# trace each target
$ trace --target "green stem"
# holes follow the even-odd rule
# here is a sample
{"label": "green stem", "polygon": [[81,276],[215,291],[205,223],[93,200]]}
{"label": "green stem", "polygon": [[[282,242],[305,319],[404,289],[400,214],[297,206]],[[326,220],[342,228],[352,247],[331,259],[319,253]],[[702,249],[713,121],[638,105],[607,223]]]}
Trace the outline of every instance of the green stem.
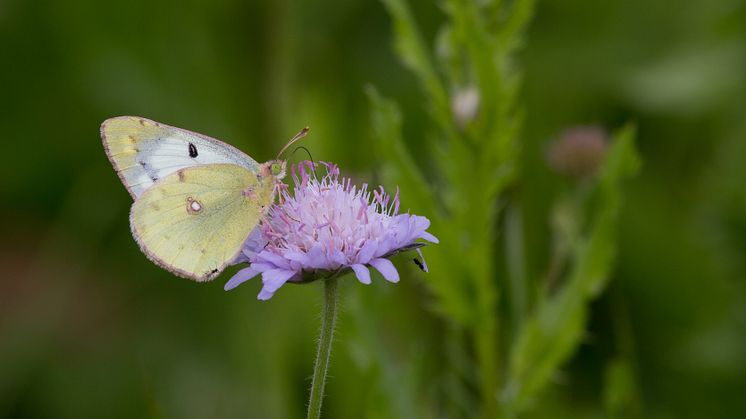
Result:
{"label": "green stem", "polygon": [[481,412],[483,418],[497,418],[501,417],[499,404],[497,396],[499,385],[497,373],[498,367],[496,339],[497,341],[497,325],[495,321],[491,319],[485,319],[481,325],[477,326],[475,340],[480,377],[480,385],[482,401]]}
{"label": "green stem", "polygon": [[325,291],[322,321],[319,339],[316,359],[314,365],[314,370],[311,388],[307,415],[307,419],[318,419],[321,415],[321,409],[329,361],[330,356],[337,313],[338,287],[338,278],[332,278],[324,281]]}
{"label": "green stem", "polygon": [[525,259],[522,219],[522,211],[518,204],[507,206],[505,217],[505,235],[506,261],[508,276],[509,290],[510,294],[509,297],[511,313],[511,336],[516,336],[523,322],[527,312],[528,302],[526,286]]}

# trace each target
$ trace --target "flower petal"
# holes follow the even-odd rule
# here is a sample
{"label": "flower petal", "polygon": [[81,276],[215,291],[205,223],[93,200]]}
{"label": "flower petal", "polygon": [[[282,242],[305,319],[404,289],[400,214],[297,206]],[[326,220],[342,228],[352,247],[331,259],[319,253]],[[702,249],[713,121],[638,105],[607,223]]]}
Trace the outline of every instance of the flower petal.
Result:
{"label": "flower petal", "polygon": [[364,265],[360,264],[354,264],[350,266],[354,272],[360,282],[367,285],[371,283],[370,273],[368,269]]}
{"label": "flower petal", "polygon": [[292,277],[297,273],[294,271],[279,269],[274,269],[263,273],[262,277],[264,285],[257,299],[266,300],[270,298],[274,293],[278,289]]}
{"label": "flower petal", "polygon": [[430,225],[431,224],[429,219],[425,217],[422,216],[412,215],[412,220],[414,225],[413,228],[419,230],[426,230]]}
{"label": "flower petal", "polygon": [[250,262],[250,256],[246,253],[251,253],[242,249],[230,263],[230,265],[236,265]]}
{"label": "flower petal", "polygon": [[308,250],[307,254],[308,258],[308,262],[307,267],[314,269],[324,269],[328,268],[326,262],[326,258],[322,249],[320,245],[317,245]]}
{"label": "flower petal", "polygon": [[342,265],[346,265],[347,263],[345,255],[340,249],[334,249],[329,252],[328,257],[329,261],[331,265],[330,267],[335,268]]}
{"label": "flower petal", "polygon": [[269,300],[274,294],[274,292],[271,292],[267,290],[264,288],[262,288],[262,289],[259,294],[258,293],[257,299],[263,301]]}
{"label": "flower petal", "polygon": [[375,258],[370,261],[370,264],[378,270],[386,280],[393,283],[397,283],[399,281],[399,277],[398,272],[392,263],[388,259],[380,258]]}
{"label": "flower petal", "polygon": [[267,250],[265,250],[256,255],[260,258],[270,263],[274,264],[276,268],[282,269],[286,269],[290,267],[288,260],[283,257],[272,252]]}
{"label": "flower petal", "polygon": [[426,240],[433,243],[439,243],[439,238],[438,240],[435,236],[428,232],[423,232],[420,236],[419,238]]}
{"label": "flower petal", "polygon": [[251,279],[261,272],[255,270],[251,267],[247,267],[239,271],[231,277],[231,279],[225,284],[224,289],[226,291],[232,290],[242,283],[247,281]]}
{"label": "flower petal", "polygon": [[257,225],[257,227],[253,229],[244,243],[241,251],[236,263],[240,263],[237,261],[247,261],[251,259],[255,254],[263,250],[267,244],[267,240],[263,238],[261,227]]}
{"label": "flower petal", "polygon": [[369,263],[371,259],[377,251],[378,245],[375,240],[368,239],[363,245],[359,251],[356,259],[358,263],[365,264]]}
{"label": "flower petal", "polygon": [[306,253],[298,251],[289,250],[285,252],[284,257],[292,261],[298,262],[302,264],[308,264],[309,260],[309,256]]}
{"label": "flower petal", "polygon": [[391,251],[400,247],[402,244],[398,238],[392,235],[385,235],[377,240],[377,246],[375,254],[372,256],[377,257],[387,254]]}
{"label": "flower petal", "polygon": [[[273,264],[264,262],[256,261],[256,260],[251,263],[251,267],[255,270],[259,272],[263,272],[272,270],[277,268]],[[254,258],[257,259],[259,258]]]}
{"label": "flower petal", "polygon": [[390,237],[395,239],[397,248],[413,240],[414,238],[411,230],[413,229],[414,223],[410,214],[399,214],[393,218],[389,226],[391,233]]}

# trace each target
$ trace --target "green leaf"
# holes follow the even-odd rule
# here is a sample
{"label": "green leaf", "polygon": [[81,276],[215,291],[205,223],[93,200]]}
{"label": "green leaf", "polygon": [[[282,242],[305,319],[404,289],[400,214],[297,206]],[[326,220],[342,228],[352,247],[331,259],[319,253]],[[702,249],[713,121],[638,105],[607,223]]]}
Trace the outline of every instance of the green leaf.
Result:
{"label": "green leaf", "polygon": [[512,51],[522,46],[523,36],[527,25],[533,16],[536,0],[515,0],[511,5],[511,10],[505,22],[501,25],[498,37],[498,42],[501,48],[507,51]]}
{"label": "green leaf", "polygon": [[395,36],[395,48],[404,64],[416,75],[422,84],[426,94],[430,100],[435,120],[447,124],[451,119],[451,115],[448,94],[440,78],[434,68],[430,57],[424,45],[409,7],[404,0],[381,0],[393,19]]}
{"label": "green leaf", "polygon": [[498,66],[501,58],[496,53],[496,44],[492,35],[487,30],[485,21],[477,3],[469,0],[449,0],[445,5],[445,9],[451,18],[454,44],[451,48],[464,52],[465,66],[471,71],[479,92],[479,108],[478,127],[473,136],[477,141],[488,142],[492,139],[487,134],[490,130],[490,126],[497,122],[497,103],[501,95],[501,73]]}
{"label": "green leaf", "polygon": [[622,182],[635,173],[639,165],[639,160],[633,145],[634,130],[630,125],[618,132],[599,176],[597,188],[599,195],[599,203],[593,215],[590,230],[572,245],[572,269],[562,288],[554,295],[539,302],[535,313],[527,320],[510,352],[510,364],[504,395],[508,411],[518,413],[526,407],[527,402],[546,386],[554,373],[574,351],[580,343],[584,330],[589,302],[605,287],[610,274],[615,250],[615,235],[622,194]]}
{"label": "green leaf", "polygon": [[435,198],[428,183],[418,168],[412,156],[406,147],[401,134],[402,117],[398,106],[392,101],[385,99],[371,86],[367,86],[366,91],[372,110],[372,120],[373,142],[379,155],[387,156],[388,164],[384,167],[383,177],[389,182],[397,183],[403,196],[408,197],[406,207],[412,208],[414,212],[429,217],[433,224],[430,229],[440,240],[442,244],[429,247],[427,252],[433,255],[430,265],[431,271],[426,282],[438,297],[435,308],[460,323],[467,323],[474,315],[470,313],[468,282],[453,280],[461,276],[459,264],[448,263],[450,258],[448,253],[458,242],[458,229],[454,229],[451,223],[445,220],[436,206]]}
{"label": "green leaf", "polygon": [[606,367],[604,378],[604,385],[603,402],[607,417],[611,419],[624,418],[636,418],[641,416],[639,400],[639,396],[637,390],[636,380],[633,368],[628,359],[621,357],[616,357]]}
{"label": "green leaf", "polygon": [[365,89],[372,111],[371,117],[372,131],[375,147],[384,155],[388,157],[390,164],[386,168],[389,172],[386,177],[397,183],[401,190],[403,195],[412,202],[408,206],[418,209],[427,214],[434,214],[433,197],[429,186],[414,160],[406,147],[401,134],[402,119],[401,112],[397,104],[390,100],[383,98],[373,86],[368,85]]}

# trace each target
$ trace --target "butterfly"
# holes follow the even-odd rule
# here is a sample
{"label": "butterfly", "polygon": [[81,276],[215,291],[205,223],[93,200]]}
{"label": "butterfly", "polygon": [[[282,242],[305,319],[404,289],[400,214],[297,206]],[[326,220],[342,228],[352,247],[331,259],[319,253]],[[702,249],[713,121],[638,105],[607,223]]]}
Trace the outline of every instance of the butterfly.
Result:
{"label": "butterfly", "polygon": [[289,146],[307,134],[307,127],[290,140],[280,152],[277,159],[260,164],[233,146],[207,136],[139,117],[123,116],[104,120],[100,131],[105,151],[122,182],[134,200],[130,214],[130,224],[133,236],[145,255],[156,264],[179,276],[199,281],[206,281],[214,278],[239,255],[243,244],[271,206],[286,171],[286,162],[278,158]]}

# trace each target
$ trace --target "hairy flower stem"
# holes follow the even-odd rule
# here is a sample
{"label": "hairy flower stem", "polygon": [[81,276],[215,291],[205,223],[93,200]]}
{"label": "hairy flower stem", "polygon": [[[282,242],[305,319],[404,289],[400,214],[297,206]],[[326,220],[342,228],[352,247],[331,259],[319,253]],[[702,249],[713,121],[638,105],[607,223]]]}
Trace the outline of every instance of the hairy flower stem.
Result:
{"label": "hairy flower stem", "polygon": [[321,409],[329,361],[330,356],[337,313],[338,287],[338,278],[332,278],[324,281],[325,292],[321,327],[313,375],[307,414],[307,419],[318,419],[321,415]]}

